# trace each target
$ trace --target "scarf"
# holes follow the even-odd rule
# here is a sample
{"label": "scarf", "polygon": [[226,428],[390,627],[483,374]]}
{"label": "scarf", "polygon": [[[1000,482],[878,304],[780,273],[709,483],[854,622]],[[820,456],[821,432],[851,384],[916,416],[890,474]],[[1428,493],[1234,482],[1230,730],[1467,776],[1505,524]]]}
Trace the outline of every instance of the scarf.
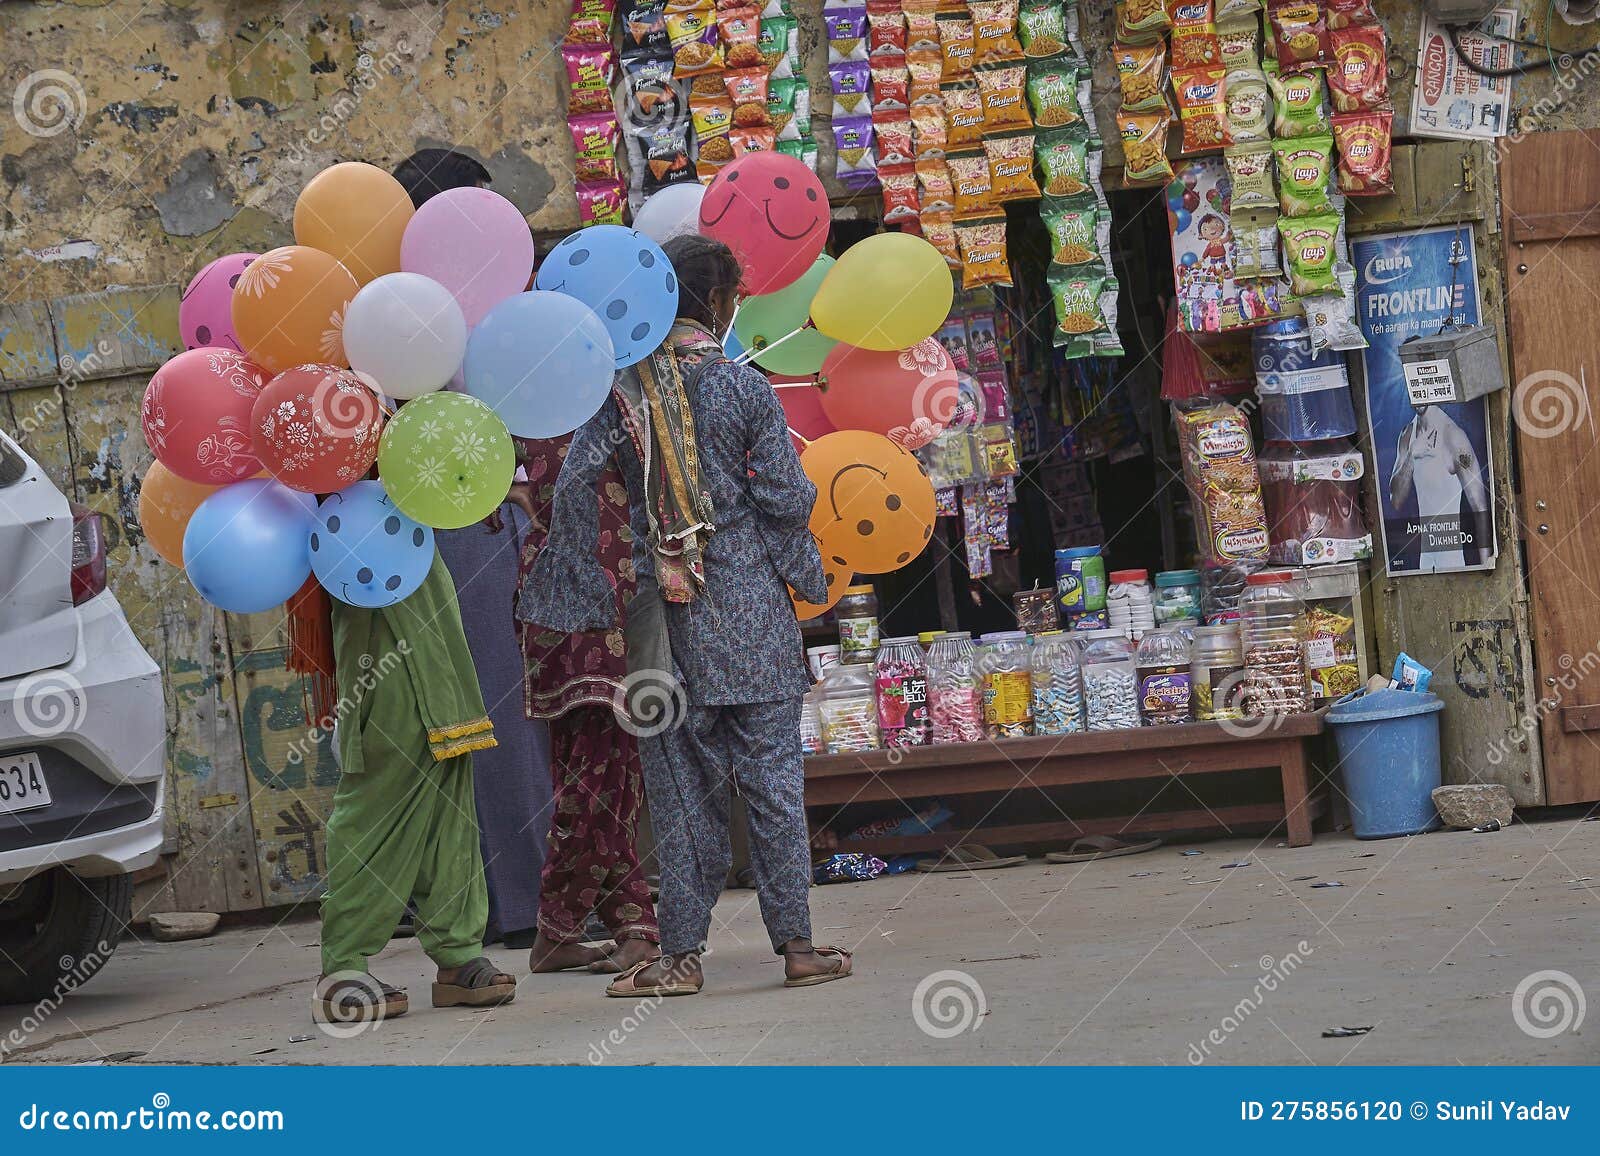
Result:
{"label": "scarf", "polygon": [[704,587],[704,545],[715,528],[713,506],[702,479],[689,394],[702,369],[724,358],[721,347],[699,322],[677,318],[665,342],[647,358],[621,373],[614,388],[626,428],[643,465],[649,521],[649,547],[656,564],[658,585],[665,600],[684,604],[693,600]]}

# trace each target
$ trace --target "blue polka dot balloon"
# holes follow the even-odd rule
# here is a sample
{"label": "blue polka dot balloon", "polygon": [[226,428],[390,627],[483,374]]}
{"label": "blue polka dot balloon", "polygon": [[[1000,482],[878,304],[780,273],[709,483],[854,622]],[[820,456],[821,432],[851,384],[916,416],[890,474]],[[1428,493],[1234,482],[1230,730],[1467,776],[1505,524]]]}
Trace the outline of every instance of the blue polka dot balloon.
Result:
{"label": "blue polka dot balloon", "polygon": [[665,341],[678,309],[679,289],[675,274],[660,245],[640,232],[617,225],[593,225],[568,236],[551,251],[537,272],[535,289],[569,294],[589,306],[605,325],[613,343],[616,368],[621,369],[643,360]]}
{"label": "blue polka dot balloon", "polygon": [[321,501],[310,538],[311,565],[318,582],[335,598],[354,606],[372,609],[393,605],[414,593],[426,578],[434,561],[434,531],[407,516],[396,507],[379,480],[363,480]]}

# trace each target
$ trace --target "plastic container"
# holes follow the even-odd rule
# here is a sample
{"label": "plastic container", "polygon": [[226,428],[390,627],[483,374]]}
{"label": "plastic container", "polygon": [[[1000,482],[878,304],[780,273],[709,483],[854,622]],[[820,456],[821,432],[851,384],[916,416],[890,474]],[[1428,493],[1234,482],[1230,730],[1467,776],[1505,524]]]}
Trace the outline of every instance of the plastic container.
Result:
{"label": "plastic container", "polygon": [[802,751],[807,756],[825,753],[826,745],[823,733],[819,688],[813,686],[812,691],[803,696],[800,728]]}
{"label": "plastic container", "polygon": [[1127,636],[1136,639],[1155,627],[1154,598],[1147,571],[1141,569],[1111,572],[1106,607],[1111,627],[1122,629]]}
{"label": "plastic container", "polygon": [[1258,461],[1269,525],[1269,558],[1276,563],[1296,566],[1340,563],[1371,557],[1371,542],[1361,510],[1360,481],[1364,473],[1363,456],[1345,439],[1299,445],[1285,442],[1268,442]]}
{"label": "plastic container", "polygon": [[826,749],[831,754],[877,750],[880,746],[873,670],[869,664],[840,662],[831,668],[820,689],[819,706]]}
{"label": "plastic container", "polygon": [[807,663],[814,679],[819,681],[825,677],[827,669],[840,661],[841,648],[837,643],[807,648],[806,653]]}
{"label": "plastic container", "polygon": [[982,684],[976,669],[976,651],[969,632],[953,632],[942,635],[934,641],[927,658],[930,714],[932,741],[936,744],[975,742],[984,739]]}
{"label": "plastic container", "polygon": [[878,724],[882,742],[886,748],[927,745],[931,740],[928,700],[927,669],[925,657],[914,635],[883,640],[874,663]]}
{"label": "plastic container", "polygon": [[1213,721],[1237,719],[1243,716],[1238,701],[1243,679],[1243,657],[1237,622],[1214,625],[1199,626],[1194,629],[1191,647],[1190,667],[1193,714],[1197,721]]}
{"label": "plastic container", "polygon": [[1191,722],[1190,645],[1181,633],[1174,629],[1157,629],[1144,634],[1136,653],[1139,683],[1141,721],[1145,725],[1173,725]]}
{"label": "plastic container", "polygon": [[1091,732],[1134,728],[1140,726],[1138,679],[1134,646],[1123,631],[1114,627],[1081,635],[1082,648],[1081,665],[1085,704],[1085,728]]}
{"label": "plastic container", "polygon": [[1030,657],[1034,734],[1053,735],[1077,733],[1083,730],[1083,699],[1079,651],[1072,635],[1061,631],[1053,631],[1036,636]]}
{"label": "plastic container", "polygon": [[1334,733],[1355,836],[1365,839],[1417,834],[1437,828],[1441,822],[1430,793],[1441,784],[1438,713],[1444,705],[1434,694],[1384,689],[1368,693],[1356,692],[1337,701],[1325,716]]}
{"label": "plastic container", "polygon": [[1154,605],[1156,626],[1165,626],[1182,619],[1198,619],[1201,613],[1200,604],[1201,593],[1199,572],[1194,570],[1178,570],[1158,573],[1155,580]]}
{"label": "plastic container", "polygon": [[1099,545],[1058,549],[1055,554],[1056,600],[1060,614],[1065,618],[1081,614],[1098,612],[1106,609],[1107,585],[1105,564]]}
{"label": "plastic container", "polygon": [[1245,714],[1254,717],[1307,711],[1311,707],[1304,649],[1309,633],[1306,606],[1289,572],[1269,570],[1250,575],[1240,602],[1240,635],[1246,676],[1242,706]]}
{"label": "plastic container", "polygon": [[1303,442],[1353,436],[1357,428],[1344,355],[1331,350],[1314,353],[1305,319],[1297,317],[1270,323],[1252,331],[1252,352],[1256,368],[1256,381],[1266,439]]}
{"label": "plastic container", "polygon": [[1206,624],[1236,623],[1239,617],[1238,604],[1249,575],[1265,568],[1263,561],[1245,560],[1203,569],[1201,580],[1201,598],[1202,618]]}
{"label": "plastic container", "polygon": [[978,663],[982,678],[985,732],[988,738],[1026,737],[1032,733],[1032,710],[1029,636],[1021,632],[997,632],[982,636]]}
{"label": "plastic container", "polygon": [[919,646],[926,652],[937,638],[944,632],[940,631],[925,631],[918,634],[916,640]]}
{"label": "plastic container", "polygon": [[1055,590],[1037,588],[1019,591],[1012,596],[1012,604],[1019,630],[1030,635],[1036,635],[1060,629],[1060,620]]}
{"label": "plastic container", "polygon": [[869,584],[849,586],[836,604],[835,612],[840,634],[840,661],[844,663],[871,663],[879,646],[879,609],[874,587]]}

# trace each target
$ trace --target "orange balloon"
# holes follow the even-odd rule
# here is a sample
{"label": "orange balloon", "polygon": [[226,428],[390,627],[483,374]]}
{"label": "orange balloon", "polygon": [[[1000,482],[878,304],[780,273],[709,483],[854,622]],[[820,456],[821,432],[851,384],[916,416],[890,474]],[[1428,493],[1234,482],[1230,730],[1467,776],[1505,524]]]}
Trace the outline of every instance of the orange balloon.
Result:
{"label": "orange balloon", "polygon": [[320,249],[299,245],[276,248],[256,258],[241,274],[233,292],[231,311],[235,332],[248,357],[271,376],[302,364],[321,363],[347,366],[342,337],[344,313],[360,286],[341,262]]}
{"label": "orange balloon", "polygon": [[854,573],[850,567],[840,564],[831,557],[832,551],[818,538],[817,545],[822,558],[827,586],[827,599],[820,605],[807,602],[798,598],[791,587],[789,592],[797,617],[800,621],[807,621],[821,616],[834,606],[854,579]]}
{"label": "orange balloon", "polygon": [[819,491],[809,526],[821,545],[825,565],[837,565],[866,575],[895,571],[919,555],[930,538],[937,513],[934,489],[918,459],[881,434],[850,430],[828,434],[812,442],[801,455],[801,465]]}
{"label": "orange balloon", "polygon": [[141,481],[138,510],[139,523],[149,544],[163,560],[181,569],[183,565],[183,538],[190,519],[198,505],[221,487],[192,482],[178,476],[158,461],[153,461]]}
{"label": "orange balloon", "polygon": [[320,172],[305,186],[295,204],[294,231],[296,242],[332,254],[363,285],[381,275],[399,271],[401,238],[415,210],[411,200],[401,183],[384,170],[362,162],[340,162]]}

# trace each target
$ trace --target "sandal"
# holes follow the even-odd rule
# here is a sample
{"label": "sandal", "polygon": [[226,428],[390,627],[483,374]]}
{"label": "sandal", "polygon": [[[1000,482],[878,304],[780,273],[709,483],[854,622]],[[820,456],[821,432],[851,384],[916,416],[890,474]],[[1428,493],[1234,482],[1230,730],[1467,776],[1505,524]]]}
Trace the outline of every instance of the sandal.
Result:
{"label": "sandal", "polygon": [[[409,1010],[409,999],[404,990],[375,979],[365,983],[353,978],[337,980],[325,990],[320,990],[313,1006],[313,1018],[323,1023],[338,1024],[377,1022],[402,1016]],[[373,1000],[374,989],[381,998]]]}
{"label": "sandal", "polygon": [[831,971],[798,978],[785,978],[784,987],[794,988],[812,986],[848,977],[852,974],[853,957],[851,952],[837,947],[817,945],[812,947],[812,952],[818,956],[826,958],[830,957],[838,959],[838,966]]}
{"label": "sandal", "polygon": [[684,982],[638,983],[638,976],[642,971],[658,962],[660,958],[641,962],[631,967],[608,985],[606,992],[607,997],[629,998],[643,996],[682,996],[698,994],[702,985]]}
{"label": "sandal", "polygon": [[1046,852],[1045,859],[1052,863],[1069,863],[1086,862],[1147,852],[1161,846],[1160,838],[1138,843],[1127,843],[1113,836],[1101,835],[1091,835],[1079,838],[1073,842],[1065,852]]}
{"label": "sandal", "polygon": [[948,849],[940,858],[917,860],[915,870],[928,873],[943,872],[970,871],[1011,867],[1025,863],[1028,858],[1024,855],[1001,857],[987,847],[974,844],[963,844]]}
{"label": "sandal", "polygon": [[460,967],[455,982],[447,983],[435,981],[431,988],[432,1005],[436,1008],[460,1007],[487,1008],[510,1004],[516,995],[516,981],[509,975],[500,971],[487,957],[481,956]]}

